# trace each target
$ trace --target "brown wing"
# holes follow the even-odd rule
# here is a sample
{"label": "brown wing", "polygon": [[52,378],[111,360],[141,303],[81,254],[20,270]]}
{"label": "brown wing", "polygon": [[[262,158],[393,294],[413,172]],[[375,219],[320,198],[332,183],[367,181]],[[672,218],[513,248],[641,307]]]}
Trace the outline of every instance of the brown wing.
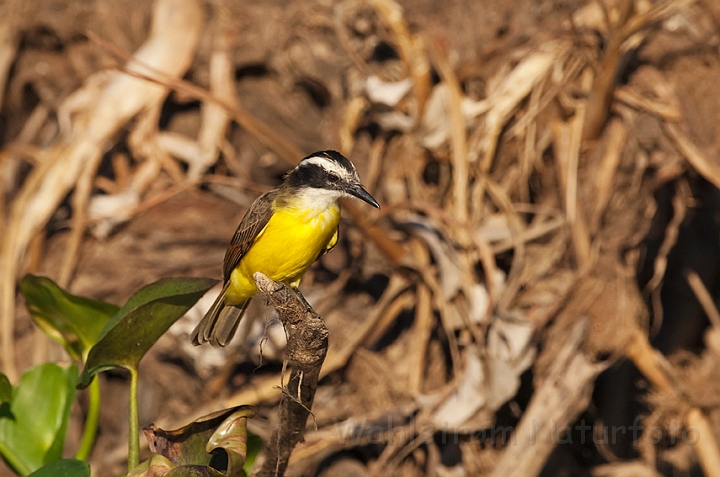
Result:
{"label": "brown wing", "polygon": [[228,281],[233,270],[239,263],[242,258],[247,252],[269,221],[273,213],[272,204],[274,199],[277,194],[277,190],[272,190],[257,198],[248,210],[238,226],[234,234],[230,244],[226,252],[223,263],[223,277],[225,282]]}

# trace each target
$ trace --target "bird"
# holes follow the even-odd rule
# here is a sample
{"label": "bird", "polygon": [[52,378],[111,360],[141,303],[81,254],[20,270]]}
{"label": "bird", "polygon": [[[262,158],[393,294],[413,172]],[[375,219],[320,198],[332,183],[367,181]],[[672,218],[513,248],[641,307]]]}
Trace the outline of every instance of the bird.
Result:
{"label": "bird", "polygon": [[284,283],[297,290],[303,275],[318,258],[332,249],[337,244],[340,216],[339,198],[355,197],[379,209],[379,204],[364,187],[352,162],[337,151],[327,150],[313,153],[302,159],[296,167],[288,172],[280,185],[260,196],[252,203],[237,228],[226,251],[223,262],[223,289],[189,337],[194,345],[209,343],[216,348],[225,347],[233,337],[244,312],[257,289],[253,276],[255,272],[261,272],[274,281]]}

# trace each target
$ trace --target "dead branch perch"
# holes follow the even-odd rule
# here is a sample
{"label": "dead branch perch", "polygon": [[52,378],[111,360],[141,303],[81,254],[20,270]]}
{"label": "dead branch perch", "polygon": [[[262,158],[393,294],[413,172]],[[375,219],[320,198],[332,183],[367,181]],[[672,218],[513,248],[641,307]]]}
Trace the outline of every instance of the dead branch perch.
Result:
{"label": "dead branch perch", "polygon": [[302,297],[283,284],[274,282],[260,272],[254,274],[254,279],[260,291],[267,297],[278,312],[279,318],[285,329],[287,340],[286,366],[291,369],[290,377],[279,407],[279,422],[266,448],[265,460],[257,474],[258,477],[283,475],[294,447],[302,438],[316,390],[321,367],[327,354],[329,333],[324,322],[307,303]]}

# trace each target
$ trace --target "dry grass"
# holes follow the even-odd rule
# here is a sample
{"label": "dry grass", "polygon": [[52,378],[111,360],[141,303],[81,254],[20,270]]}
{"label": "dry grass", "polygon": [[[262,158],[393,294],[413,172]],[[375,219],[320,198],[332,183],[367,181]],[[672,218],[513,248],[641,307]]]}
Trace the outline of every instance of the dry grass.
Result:
{"label": "dry grass", "polygon": [[[618,75],[626,73],[628,59],[669,25],[683,25],[691,42],[718,34],[701,21],[707,7],[689,0],[586,2],[549,34],[486,47],[501,52],[463,70],[455,63],[446,28],[417,21],[410,27],[402,7],[391,0],[351,0],[330,8],[294,9],[306,21],[285,24],[297,34],[274,39],[277,57],[269,65],[281,80],[297,86],[298,69],[315,72],[316,89],[332,98],[320,138],[353,158],[383,209],[378,213],[347,203],[345,209],[355,222],[339,252],[346,261],[331,283],[307,285],[331,331],[330,346],[307,440],[293,455],[290,470],[312,472],[324,458],[377,443],[381,451],[361,462],[371,475],[427,475],[440,464],[443,445],[433,435],[457,434],[464,474],[539,475],[563,433],[588,407],[597,375],[617,360],[630,358],[654,388],[652,421],[662,427],[672,408],[686,428],[700,429],[699,440],[685,455],[677,451],[667,461],[688,469],[695,458],[707,475],[719,475],[717,403],[694,395],[689,386],[701,377],[715,376],[720,365],[716,342],[692,362],[669,362],[648,343],[648,303],[657,305],[670,254],[693,197],[689,183],[699,176],[720,188],[720,165],[696,142],[673,84],[651,63],[633,70],[629,81],[618,87]],[[197,0],[157,0],[150,35],[133,54],[117,46],[120,42],[92,36],[94,48],[118,65],[96,71],[56,106],[41,102],[0,157],[7,178],[2,213],[2,370],[16,381],[15,282],[28,267],[34,238],[41,236],[67,195],[71,194],[70,238],[58,280],[72,284],[79,249],[89,229],[101,238],[114,233],[118,225],[184,189],[217,182],[232,171],[247,186],[262,154],[290,165],[304,154],[300,141],[249,112],[235,83],[236,53],[243,31],[232,21],[239,13],[226,2],[215,2],[204,20]],[[665,226],[649,284],[640,291],[637,273],[656,209],[655,194],[661,186],[674,190],[672,217]],[[244,404],[274,404],[279,375],[248,376],[245,386],[204,404],[205,409]],[[194,135],[161,127],[162,106],[169,94],[202,103]],[[473,436],[498,423],[510,405],[516,438],[529,443],[538,428],[550,436],[528,449],[490,440],[479,443]],[[352,278],[382,276],[386,283],[375,301],[364,291],[348,292]],[[719,318],[697,274],[688,278],[716,328]],[[640,446],[641,462],[630,463],[651,472],[662,448],[647,443]],[[512,405],[528,370],[535,385],[524,410]],[[398,54],[387,61],[370,61],[368,51],[383,42]],[[9,78],[2,59],[18,47],[17,41],[0,41],[0,85]],[[294,113],[304,105],[272,96],[295,122],[305,121]],[[595,475],[622,475],[626,467],[608,465],[594,468]],[[657,147],[650,155],[637,138],[642,134]],[[103,160],[112,167],[112,177],[97,173]],[[232,139],[236,127],[245,132],[243,145]],[[478,93],[471,85],[479,78],[485,88]],[[639,128],[649,123],[660,125],[648,132]],[[594,31],[604,37],[601,51]]]}

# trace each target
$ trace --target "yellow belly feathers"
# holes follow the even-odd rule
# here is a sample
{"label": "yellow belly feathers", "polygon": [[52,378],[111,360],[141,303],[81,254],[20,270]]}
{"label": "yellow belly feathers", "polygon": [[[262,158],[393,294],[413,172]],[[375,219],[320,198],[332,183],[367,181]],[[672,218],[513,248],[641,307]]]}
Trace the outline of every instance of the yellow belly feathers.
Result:
{"label": "yellow belly feathers", "polygon": [[295,208],[282,208],[275,211],[265,228],[258,235],[254,243],[231,274],[229,287],[226,293],[225,303],[229,305],[240,305],[258,292],[252,275],[259,270],[273,280],[297,286],[302,276],[323,251],[333,247],[337,241],[337,234],[340,215],[340,208],[335,205],[321,210],[299,210]]}

